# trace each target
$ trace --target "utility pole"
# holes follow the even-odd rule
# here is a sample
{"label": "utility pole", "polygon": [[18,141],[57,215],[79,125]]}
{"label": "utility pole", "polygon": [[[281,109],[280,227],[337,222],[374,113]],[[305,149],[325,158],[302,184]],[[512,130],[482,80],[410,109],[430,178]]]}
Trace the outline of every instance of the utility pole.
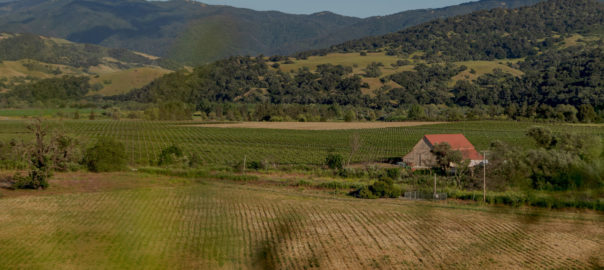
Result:
{"label": "utility pole", "polygon": [[243,174],[245,174],[246,168],[246,158],[247,158],[245,154],[244,156],[243,165],[242,172],[243,170]]}
{"label": "utility pole", "polygon": [[486,158],[487,152],[485,151],[483,151],[483,202],[486,203],[486,169],[487,163]]}

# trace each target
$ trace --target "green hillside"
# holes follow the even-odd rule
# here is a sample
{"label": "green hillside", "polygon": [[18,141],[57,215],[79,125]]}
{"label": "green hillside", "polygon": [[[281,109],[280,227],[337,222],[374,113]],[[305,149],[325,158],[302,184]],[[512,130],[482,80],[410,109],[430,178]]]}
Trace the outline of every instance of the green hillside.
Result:
{"label": "green hillside", "polygon": [[169,61],[149,55],[122,49],[110,49],[95,45],[75,43],[63,39],[46,37],[30,34],[0,33],[0,91],[4,92],[39,81],[69,76],[89,78],[91,87],[97,95],[110,95],[124,93],[135,88],[141,87],[169,72],[169,68],[178,67]]}
{"label": "green hillside", "polygon": [[[144,87],[117,99],[150,102],[172,100],[190,103],[203,111],[206,102],[227,103],[261,103],[309,105],[314,104],[351,106],[391,113],[401,114],[402,119],[448,119],[502,114],[508,117],[551,118],[574,121],[580,108],[590,115],[592,110],[600,111],[602,101],[602,23],[604,19],[604,3],[590,0],[551,0],[534,6],[518,9],[499,9],[478,12],[445,20],[438,20],[389,35],[348,42],[326,50],[300,53],[296,59],[288,57],[255,58],[237,57],[198,67],[194,71],[168,75]],[[409,110],[413,105],[428,106],[439,106],[436,114],[410,115]]]}
{"label": "green hillside", "polygon": [[202,64],[232,56],[243,55],[285,55],[307,50],[323,48],[352,39],[389,33],[438,18],[444,18],[497,7],[518,7],[536,3],[542,0],[485,0],[437,9],[407,11],[390,15],[364,19],[341,16],[327,11],[309,15],[295,15],[269,11],[262,12],[225,6],[209,5],[194,1],[156,1],[134,0],[123,1],[101,0],[72,0],[54,1],[20,0],[0,4],[0,27],[2,31],[35,33],[40,35],[61,37],[76,42],[96,44],[113,48],[124,48],[170,58],[184,64]]}

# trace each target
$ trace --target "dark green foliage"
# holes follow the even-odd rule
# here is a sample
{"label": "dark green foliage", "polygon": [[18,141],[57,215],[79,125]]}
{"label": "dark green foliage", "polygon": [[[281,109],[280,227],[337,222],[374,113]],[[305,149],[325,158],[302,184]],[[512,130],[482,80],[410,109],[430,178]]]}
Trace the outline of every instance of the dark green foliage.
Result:
{"label": "dark green foliage", "polygon": [[400,197],[402,192],[401,189],[395,186],[391,178],[385,177],[377,181],[376,181],[371,185],[367,187],[363,187],[350,194],[358,198],[370,199],[381,198],[396,198]]}
{"label": "dark green foliage", "polygon": [[367,199],[375,199],[379,198],[375,195],[373,193],[367,186],[365,186],[361,188],[354,193],[352,193],[352,195],[358,198]]}
{"label": "dark green foliage", "polygon": [[95,145],[86,150],[83,162],[91,172],[104,172],[119,171],[125,169],[127,160],[125,149],[123,144],[111,138],[105,137],[100,137]]}
{"label": "dark green foliage", "polygon": [[395,180],[400,178],[401,176],[401,169],[399,168],[387,168],[386,171],[386,176],[391,179],[393,179]]}
{"label": "dark green foliage", "polygon": [[556,142],[555,138],[550,129],[541,127],[532,127],[534,128],[530,128],[527,132],[527,136],[528,136],[535,140],[536,144],[540,147],[546,148],[549,149],[554,146]]}
{"label": "dark green foliage", "polygon": [[12,179],[12,183],[11,188],[14,189],[44,189],[48,188],[49,184],[47,180],[50,176],[50,175],[45,174],[40,171],[36,170],[31,170],[28,175],[24,176],[20,174],[15,174]]}
{"label": "dark green foliage", "polygon": [[184,155],[182,151],[179,147],[175,145],[172,145],[168,147],[164,149],[163,149],[159,156],[157,164],[160,166],[165,166],[172,165],[184,157]]}
{"label": "dark green foliage", "polygon": [[364,71],[365,71],[365,77],[376,78],[380,77],[382,75],[381,68],[383,65],[384,64],[380,63],[373,62],[366,67]]}
{"label": "dark green foliage", "polygon": [[578,110],[578,114],[577,116],[580,121],[584,123],[590,123],[596,120],[597,116],[595,111],[594,110],[593,106],[589,104],[583,104],[579,106]]}
{"label": "dark green foliage", "polygon": [[[314,72],[307,69],[301,69],[294,75],[269,69],[263,59],[247,57],[236,57],[196,68],[193,73],[179,72],[169,74],[155,81],[143,88],[117,98],[123,100],[132,100],[142,102],[160,102],[168,100],[185,102],[199,105],[198,109],[207,111],[208,107],[202,105],[212,102],[231,102],[291,104],[329,104],[354,105],[363,103],[361,89],[361,79],[358,75],[350,76],[352,68],[348,67],[329,65],[319,65]],[[266,89],[266,95],[261,92],[252,89]]]}
{"label": "dark green foliage", "polygon": [[16,87],[8,94],[14,96],[15,96],[23,100],[31,102],[38,101],[45,101],[53,99],[60,100],[64,100],[68,99],[73,100],[77,100],[83,98],[91,89],[88,77],[63,76],[62,78],[54,78],[41,80],[36,82],[23,84]]}
{"label": "dark green foliage", "polygon": [[602,167],[602,143],[600,137],[581,134],[565,133],[555,133],[546,128],[535,127],[528,130],[527,135],[535,140],[538,148],[521,151],[508,146],[499,142],[493,145],[492,161],[489,162],[496,180],[500,176],[508,180],[507,184],[541,190],[573,190],[600,189],[604,183],[602,181],[604,174]]}
{"label": "dark green foliage", "polygon": [[456,150],[452,150],[450,144],[446,143],[442,143],[434,145],[431,151],[436,156],[437,162],[441,170],[445,172],[450,168],[451,164],[457,164],[461,162],[463,157],[461,152]]}
{"label": "dark green foliage", "polygon": [[327,166],[332,169],[342,169],[343,167],[344,159],[342,155],[338,154],[330,154],[326,157],[326,161],[325,161]]}
{"label": "dark green foliage", "polygon": [[[518,58],[534,55],[539,51],[553,47],[559,39],[553,38],[554,34],[563,35],[570,32],[578,32],[587,31],[601,26],[604,22],[604,6],[596,0],[550,0],[531,7],[521,8],[514,12],[504,9],[495,9],[488,11],[481,11],[459,17],[437,20],[414,27],[395,33],[374,37],[370,37],[344,43],[333,47],[328,50],[314,53],[359,51],[386,48],[395,49],[404,54],[410,54],[417,51],[425,52],[424,58],[444,59],[461,61],[466,60],[485,60],[509,58]],[[539,21],[547,23],[534,23]]]}
{"label": "dark green foliage", "polygon": [[57,171],[66,171],[74,169],[77,169],[77,164],[80,160],[81,156],[81,152],[79,146],[79,142],[73,137],[60,133],[53,136],[50,143],[50,158],[52,162],[52,168]]}

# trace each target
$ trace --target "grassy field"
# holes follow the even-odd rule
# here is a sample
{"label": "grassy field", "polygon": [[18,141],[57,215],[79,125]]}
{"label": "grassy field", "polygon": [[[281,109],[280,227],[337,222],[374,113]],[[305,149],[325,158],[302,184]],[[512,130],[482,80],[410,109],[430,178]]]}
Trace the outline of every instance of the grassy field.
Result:
{"label": "grassy field", "polygon": [[602,267],[604,260],[602,253],[604,230],[602,215],[592,213],[576,213],[416,202],[402,200],[361,200],[330,196],[321,192],[204,180],[198,181],[134,173],[104,174],[61,174],[53,180],[48,191],[1,192],[6,196],[0,199],[0,264],[3,269],[202,269],[306,269],[310,268],[341,269],[585,269]]}
{"label": "grassy field", "polygon": [[[433,125],[351,130],[293,130],[238,128],[217,128],[201,126],[193,126],[204,123],[190,122],[159,122],[120,120],[122,121],[104,120],[91,121],[87,120],[48,121],[53,128],[75,136],[85,145],[102,136],[113,137],[125,144],[132,165],[148,165],[150,160],[156,160],[161,150],[173,144],[177,144],[190,153],[198,153],[207,165],[233,165],[245,159],[259,161],[265,160],[271,163],[301,165],[314,165],[323,164],[328,153],[335,152],[347,156],[350,152],[349,138],[356,133],[360,136],[361,148],[352,158],[353,162],[369,162],[404,156],[426,134],[462,133],[480,150],[487,149],[492,141],[500,140],[519,147],[532,146],[532,141],[525,136],[526,129],[538,124],[528,122],[484,121],[446,123]],[[26,128],[27,120],[2,120],[0,124],[0,141],[7,141],[11,139],[30,139]],[[604,136],[604,126],[596,125],[542,124],[556,131],[586,133]]]}
{"label": "grassy field", "polygon": [[99,94],[104,96],[108,96],[127,93],[129,91],[133,89],[142,87],[148,84],[154,80],[172,71],[156,67],[141,67],[102,74],[99,76],[91,79],[92,84],[100,83],[104,86],[100,91],[88,93],[91,95]]}

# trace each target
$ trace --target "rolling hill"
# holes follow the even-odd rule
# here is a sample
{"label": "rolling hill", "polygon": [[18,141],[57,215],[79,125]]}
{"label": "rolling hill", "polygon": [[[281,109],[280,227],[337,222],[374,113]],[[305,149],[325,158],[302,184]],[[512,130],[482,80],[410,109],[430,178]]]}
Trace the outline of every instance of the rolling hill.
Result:
{"label": "rolling hill", "polygon": [[95,94],[108,95],[122,93],[137,87],[141,87],[153,80],[169,72],[171,68],[179,67],[163,59],[148,55],[123,49],[111,49],[96,45],[75,43],[63,39],[27,34],[0,33],[0,89],[5,92],[18,86],[40,80],[58,78],[65,76],[88,77],[96,90]]}
{"label": "rolling hill", "polygon": [[533,117],[540,114],[549,117],[564,117],[566,110],[573,110],[584,105],[598,108],[604,103],[602,89],[602,28],[604,17],[604,4],[591,0],[550,0],[530,7],[484,11],[442,20],[437,20],[388,35],[347,42],[325,50],[302,53],[295,59],[288,57],[272,57],[266,58],[236,57],[195,68],[192,72],[180,72],[165,76],[138,90],[116,98],[144,102],[156,102],[175,100],[197,105],[200,110],[207,102],[228,103],[261,103],[309,105],[314,104],[352,106],[382,110],[407,109],[413,105],[473,108],[492,107],[491,111],[497,112],[509,108],[511,116]]}
{"label": "rolling hill", "polygon": [[499,7],[512,8],[536,3],[542,0],[484,0],[445,8],[408,11],[386,16],[363,19],[341,16],[327,11],[309,15],[293,15],[277,12],[262,12],[225,6],[215,6],[187,0],[157,1],[131,0],[122,1],[110,0],[64,0],[60,1],[18,0],[0,4],[0,31],[36,34],[64,38],[71,41],[96,44],[113,48],[124,48],[164,57],[186,64],[201,64],[236,55],[285,55],[306,50],[323,48],[349,40],[369,36],[385,34],[434,19],[470,13],[474,11]]}

